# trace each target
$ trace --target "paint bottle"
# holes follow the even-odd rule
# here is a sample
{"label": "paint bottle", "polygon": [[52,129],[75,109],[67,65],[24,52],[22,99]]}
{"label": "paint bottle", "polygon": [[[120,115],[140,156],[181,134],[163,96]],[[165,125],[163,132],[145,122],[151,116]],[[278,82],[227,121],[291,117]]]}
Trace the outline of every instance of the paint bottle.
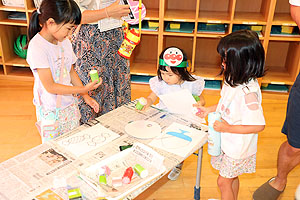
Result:
{"label": "paint bottle", "polygon": [[221,119],[221,114],[218,112],[213,112],[208,114],[208,123],[209,127],[208,132],[208,154],[210,154],[212,156],[217,156],[221,154],[221,133],[214,130],[213,125],[217,119],[219,122]]}

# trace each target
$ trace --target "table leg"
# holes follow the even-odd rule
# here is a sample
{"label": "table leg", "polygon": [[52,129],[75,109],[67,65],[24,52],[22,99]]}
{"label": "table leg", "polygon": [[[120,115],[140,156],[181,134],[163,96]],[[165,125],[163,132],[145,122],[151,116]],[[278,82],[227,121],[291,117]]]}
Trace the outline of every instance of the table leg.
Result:
{"label": "table leg", "polygon": [[202,163],[203,147],[201,147],[198,152],[197,167],[196,180],[196,184],[194,188],[194,200],[200,200],[200,188],[201,190],[200,183],[201,175]]}

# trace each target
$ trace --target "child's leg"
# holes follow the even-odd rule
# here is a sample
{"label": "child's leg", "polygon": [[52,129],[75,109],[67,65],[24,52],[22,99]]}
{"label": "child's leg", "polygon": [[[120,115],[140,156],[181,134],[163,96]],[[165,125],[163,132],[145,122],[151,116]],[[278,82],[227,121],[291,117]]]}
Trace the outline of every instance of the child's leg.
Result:
{"label": "child's leg", "polygon": [[237,177],[233,178],[225,178],[219,175],[217,182],[219,189],[220,187],[221,193],[221,199],[224,200],[237,200],[238,191],[239,187],[239,182]]}
{"label": "child's leg", "polygon": [[240,178],[237,177],[233,178],[232,189],[233,187],[234,196],[236,200],[238,199],[239,184],[239,179]]}

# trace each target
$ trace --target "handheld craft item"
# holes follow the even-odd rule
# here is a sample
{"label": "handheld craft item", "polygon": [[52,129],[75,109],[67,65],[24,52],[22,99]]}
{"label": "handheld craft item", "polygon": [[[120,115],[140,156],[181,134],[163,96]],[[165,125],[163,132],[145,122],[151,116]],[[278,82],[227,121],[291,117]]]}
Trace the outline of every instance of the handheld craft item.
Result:
{"label": "handheld craft item", "polygon": [[97,70],[91,70],[89,73],[92,81],[93,83],[96,79],[98,84],[100,82],[99,77]]}
{"label": "handheld craft item", "polygon": [[[125,23],[127,27],[127,32],[125,32],[125,35],[124,40],[120,47],[118,51],[118,54],[123,57],[129,59],[136,45],[138,45],[140,41],[141,35],[141,30],[142,12],[142,0],[139,0],[139,4],[138,9],[139,15],[138,20],[139,26],[139,30],[133,29],[132,28],[129,32],[128,24],[126,23]],[[127,20],[128,23],[134,23],[133,21]],[[134,14],[136,14],[136,11],[134,11]],[[144,15],[146,15],[146,12],[144,12]],[[129,2],[131,2],[130,4],[133,2],[131,1]],[[137,19],[132,19],[135,20]],[[145,8],[144,9],[145,11]]]}
{"label": "handheld craft item", "polygon": [[170,47],[166,49],[163,55],[163,59],[159,59],[159,65],[171,67],[187,67],[187,61],[183,61],[183,52],[179,49],[175,47]]}
{"label": "handheld craft item", "polygon": [[145,105],[147,105],[147,99],[143,97],[139,98],[141,99],[138,99],[136,106],[137,111],[138,110],[142,110]]}
{"label": "handheld craft item", "polygon": [[128,167],[124,173],[123,177],[122,178],[122,183],[125,184],[130,184],[131,182],[132,177],[134,172],[133,171],[132,167],[129,167],[129,169]]}

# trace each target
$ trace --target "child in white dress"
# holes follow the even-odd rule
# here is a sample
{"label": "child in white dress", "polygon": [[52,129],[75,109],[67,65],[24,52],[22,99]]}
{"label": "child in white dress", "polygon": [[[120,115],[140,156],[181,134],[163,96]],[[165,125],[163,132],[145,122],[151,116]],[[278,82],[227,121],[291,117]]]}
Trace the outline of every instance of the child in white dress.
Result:
{"label": "child in white dress", "polygon": [[264,49],[256,33],[252,31],[242,30],[230,34],[221,39],[217,49],[222,61],[222,70],[221,72],[224,76],[224,84],[221,91],[221,98],[218,104],[210,107],[198,107],[202,110],[198,115],[201,117],[207,117],[208,113],[216,111],[221,113],[222,121],[216,121],[213,126],[216,131],[221,132],[221,144],[222,154],[216,157],[212,157],[211,162],[212,166],[219,171],[219,176],[217,182],[221,192],[221,198],[228,200],[238,200],[239,181],[238,176],[244,173],[254,173],[256,166],[256,158],[258,133],[264,129],[265,125],[265,121],[261,105],[262,99],[260,87],[256,79],[263,76],[265,72],[264,67],[265,54]]}
{"label": "child in white dress", "polygon": [[[147,98],[147,103],[142,110],[146,109],[154,103],[159,95],[163,95],[185,89],[188,89],[192,93],[199,105],[204,105],[205,103],[202,93],[205,84],[204,79],[198,76],[192,75],[188,72],[187,67],[187,57],[185,53],[180,49],[176,47],[168,47],[161,52],[159,59],[159,65],[156,77],[151,78],[149,82],[152,92]],[[168,177],[171,180],[176,180],[180,174],[183,162],[175,167],[171,172]],[[161,100],[156,106],[160,109],[167,110],[167,108]]]}

